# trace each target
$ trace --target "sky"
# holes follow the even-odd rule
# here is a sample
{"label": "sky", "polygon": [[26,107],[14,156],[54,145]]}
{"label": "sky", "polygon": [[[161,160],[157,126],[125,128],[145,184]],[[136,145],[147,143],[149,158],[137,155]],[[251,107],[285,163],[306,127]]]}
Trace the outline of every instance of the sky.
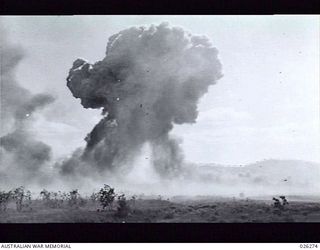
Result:
{"label": "sky", "polygon": [[77,148],[85,145],[84,138],[101,118],[99,110],[83,109],[79,100],[74,98],[66,85],[66,78],[74,60],[78,58],[84,58],[93,63],[104,58],[108,37],[128,27],[155,24],[167,21],[173,26],[180,26],[194,34],[207,35],[219,52],[218,56],[223,66],[223,76],[200,101],[197,123],[190,125],[176,125],[171,133],[182,139],[182,147],[187,161],[200,163],[245,164],[266,159],[295,159],[320,162],[319,98],[319,17],[313,16],[36,16],[6,16],[1,19],[11,42],[24,48],[26,56],[18,67],[16,75],[20,84],[34,93],[48,91],[57,97],[56,102],[38,114],[33,129],[41,139],[51,146],[56,159],[70,154]]}

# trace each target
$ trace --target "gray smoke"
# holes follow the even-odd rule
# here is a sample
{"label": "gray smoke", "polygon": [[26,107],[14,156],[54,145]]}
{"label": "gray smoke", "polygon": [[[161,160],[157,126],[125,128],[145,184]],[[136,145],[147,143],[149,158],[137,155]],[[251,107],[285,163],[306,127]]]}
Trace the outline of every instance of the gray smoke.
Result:
{"label": "gray smoke", "polygon": [[2,182],[23,181],[31,182],[32,177],[40,181],[39,175],[41,175],[41,167],[50,160],[51,154],[51,148],[43,142],[36,140],[30,130],[33,120],[33,115],[38,110],[53,102],[55,98],[48,94],[33,94],[28,90],[19,85],[15,78],[16,67],[23,58],[24,54],[22,49],[9,43],[4,29],[0,22],[1,39],[0,37],[1,49],[1,97],[0,116],[1,120],[0,155],[0,173]]}
{"label": "gray smoke", "polygon": [[167,23],[163,23],[158,26],[142,27],[133,27],[122,31],[110,37],[107,45],[105,57],[101,61],[91,64],[82,59],[77,59],[70,70],[67,80],[67,85],[75,98],[80,98],[83,108],[102,109],[102,118],[85,139],[87,143],[86,147],[80,154],[78,150],[71,159],[65,161],[62,165],[62,173],[71,173],[76,171],[80,161],[99,170],[113,169],[131,161],[145,143],[149,143],[152,149],[154,167],[160,174],[171,175],[179,172],[183,161],[183,155],[179,146],[179,142],[171,137],[169,133],[172,129],[174,124],[195,123],[198,115],[197,106],[199,100],[208,90],[209,86],[214,84],[221,76],[221,65],[217,57],[217,51],[206,37],[192,35],[178,27],[170,27]]}

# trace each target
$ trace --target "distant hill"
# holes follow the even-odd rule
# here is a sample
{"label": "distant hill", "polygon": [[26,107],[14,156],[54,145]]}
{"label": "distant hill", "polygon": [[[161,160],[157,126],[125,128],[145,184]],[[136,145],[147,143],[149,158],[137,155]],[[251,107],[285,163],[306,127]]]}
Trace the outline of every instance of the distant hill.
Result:
{"label": "distant hill", "polygon": [[265,160],[246,165],[238,166],[226,166],[215,164],[202,164],[197,166],[197,177],[203,181],[218,184],[237,187],[241,187],[248,190],[257,189],[265,191],[295,193],[320,193],[320,164],[318,163],[295,160]]}

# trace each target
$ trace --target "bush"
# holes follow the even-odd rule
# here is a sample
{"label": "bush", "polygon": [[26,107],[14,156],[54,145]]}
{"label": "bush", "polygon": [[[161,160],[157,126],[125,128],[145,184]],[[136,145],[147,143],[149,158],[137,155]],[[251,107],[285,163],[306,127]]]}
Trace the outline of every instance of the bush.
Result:
{"label": "bush", "polygon": [[126,198],[124,194],[118,196],[117,204],[118,204],[116,215],[116,217],[123,218],[127,217],[129,215],[130,211],[130,207],[128,203],[127,202]]}
{"label": "bush", "polygon": [[51,207],[51,197],[50,199],[51,193],[45,189],[43,189],[40,193],[40,198],[43,202],[44,200],[45,205]]}
{"label": "bush", "polygon": [[112,188],[108,185],[104,184],[104,187],[99,190],[97,197],[98,195],[98,201],[99,201],[102,208],[104,211],[108,206],[110,210],[116,195],[114,191],[114,188]]}
{"label": "bush", "polygon": [[25,192],[24,199],[23,207],[29,210],[32,210],[31,206],[32,202],[31,191],[28,190]]}
{"label": "bush", "polygon": [[0,192],[0,211],[6,211],[7,207],[8,204],[12,194],[11,194],[10,190],[9,192],[1,191]]}
{"label": "bush", "polygon": [[274,203],[273,206],[274,208],[283,209],[283,207],[279,199],[278,199],[274,197],[273,198]]}
{"label": "bush", "polygon": [[63,193],[60,192],[62,191],[54,192],[50,192],[45,189],[43,189],[40,193],[40,197],[43,202],[44,200],[45,205],[51,208],[60,208],[62,205],[64,201]]}
{"label": "bush", "polygon": [[23,207],[30,208],[31,208],[31,193],[28,189],[26,192],[23,186],[21,186],[12,191],[12,196],[16,203],[16,208],[18,212],[21,212],[23,208]]}
{"label": "bush", "polygon": [[135,208],[137,197],[136,195],[133,195],[130,200],[130,202],[129,202],[132,207]]}
{"label": "bush", "polygon": [[50,200],[50,192],[45,189],[43,189],[40,193],[40,199],[46,201]]}
{"label": "bush", "polygon": [[99,193],[97,193],[93,192],[90,197],[90,200],[94,202],[99,201]]}
{"label": "bush", "polygon": [[284,210],[285,206],[289,204],[286,198],[284,197],[286,196],[280,196],[281,201],[278,199],[274,197],[273,198],[274,202],[273,206],[276,210],[273,212],[276,214],[281,214],[281,211]]}
{"label": "bush", "polygon": [[289,203],[286,198],[285,196],[281,196],[279,197],[282,201],[282,205],[284,206],[289,204]]}
{"label": "bush", "polygon": [[68,195],[68,202],[69,206],[73,207],[78,208],[78,207],[80,204],[80,195],[78,189],[73,189],[75,190],[70,191]]}

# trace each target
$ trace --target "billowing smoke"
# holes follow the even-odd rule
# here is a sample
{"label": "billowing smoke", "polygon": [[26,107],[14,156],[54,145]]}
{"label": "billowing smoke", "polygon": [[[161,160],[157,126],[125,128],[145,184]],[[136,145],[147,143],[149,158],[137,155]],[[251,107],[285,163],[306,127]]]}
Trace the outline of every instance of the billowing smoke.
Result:
{"label": "billowing smoke", "polygon": [[198,115],[197,106],[199,100],[208,90],[209,86],[214,84],[221,76],[221,65],[217,57],[217,51],[206,37],[192,35],[178,27],[170,27],[167,23],[163,23],[158,26],[131,28],[124,30],[110,37],[107,45],[105,57],[101,61],[91,64],[82,59],[77,59],[70,70],[67,80],[67,85],[75,98],[80,98],[83,108],[102,109],[102,118],[85,139],[87,143],[86,148],[82,151],[76,151],[73,156],[62,164],[62,173],[74,173],[79,167],[79,162],[85,162],[87,166],[92,166],[101,171],[107,169],[111,170],[128,163],[139,153],[143,145],[147,143],[151,146],[153,166],[162,175],[173,175],[180,171],[183,161],[183,155],[179,146],[179,141],[173,138],[169,133],[175,124],[195,123]]}
{"label": "billowing smoke", "polygon": [[19,85],[15,78],[16,67],[23,58],[24,54],[22,49],[9,43],[0,22],[1,36],[0,42],[1,44],[1,94],[1,114],[0,163],[0,167],[1,183],[5,182],[9,183],[16,182],[18,186],[26,182],[30,182],[34,177],[41,182],[41,167],[49,161],[51,156],[51,148],[44,143],[35,139],[35,135],[30,130],[33,120],[33,114],[38,110],[53,102],[54,98],[48,94],[33,94],[28,90]]}

